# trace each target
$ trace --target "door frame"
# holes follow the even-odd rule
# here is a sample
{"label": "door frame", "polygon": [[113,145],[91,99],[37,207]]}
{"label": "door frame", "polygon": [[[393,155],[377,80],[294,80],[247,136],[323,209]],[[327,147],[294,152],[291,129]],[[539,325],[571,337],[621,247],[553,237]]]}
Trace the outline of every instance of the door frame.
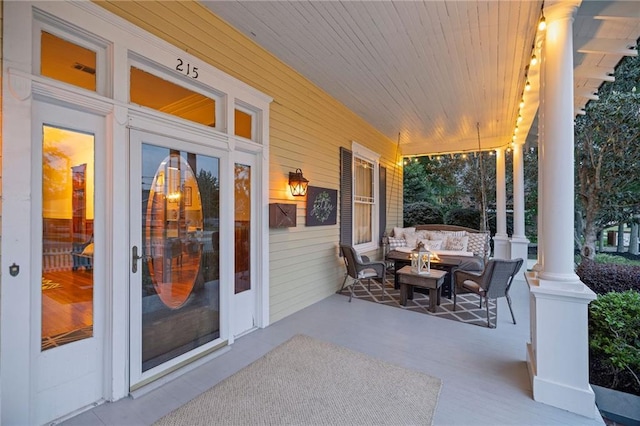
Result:
{"label": "door frame", "polygon": [[[29,322],[24,322],[26,312],[31,319],[35,315],[40,318],[39,306],[32,305],[33,282],[40,282],[41,261],[30,262],[35,248],[41,246],[41,242],[33,243],[43,236],[36,231],[42,227],[33,228],[34,220],[41,220],[40,201],[36,201],[38,189],[42,186],[35,181],[42,176],[36,165],[41,164],[41,149],[34,149],[34,126],[37,120],[34,102],[78,110],[100,116],[104,121],[105,134],[101,136],[104,142],[102,148],[96,147],[95,155],[101,155],[101,168],[105,176],[109,175],[112,157],[108,126],[113,114],[113,105],[95,98],[88,98],[81,91],[50,85],[18,73],[12,76],[11,84],[16,96],[3,96],[3,156],[12,160],[3,162],[2,245],[2,267],[7,269],[13,264],[21,266],[18,276],[2,275],[0,318],[2,329],[0,345],[0,364],[2,368],[1,396],[2,408],[0,422],[31,424],[36,423],[36,391],[37,381],[36,370],[32,368],[34,350],[40,350],[40,336],[33,336]],[[100,273],[104,284],[104,324],[102,393],[101,398],[108,399],[108,389],[111,342],[107,337],[112,316],[112,308],[109,298],[112,291],[111,260],[107,240],[112,233],[112,222],[105,217],[105,222],[100,231],[104,238],[101,261],[102,265],[94,275],[97,280]],[[94,208],[110,211],[112,207],[112,187],[107,176],[102,184],[103,204]],[[96,180],[98,170],[96,161]]]}
{"label": "door frame", "polygon": [[[241,293],[235,294],[235,288],[231,292],[231,334],[236,338],[248,333],[258,327],[258,296],[262,287],[260,274],[256,272],[259,266],[255,260],[258,259],[259,225],[259,181],[260,179],[257,155],[243,152],[236,152],[234,156],[234,169],[236,164],[240,164],[249,166],[251,171],[250,206],[250,247],[249,256],[251,260],[249,270],[251,281],[251,288]],[[247,315],[251,315],[251,325],[240,329],[235,328],[241,323],[246,324],[248,319],[244,318],[241,322],[238,317]],[[238,305],[250,303],[249,309]],[[234,280],[235,278],[235,264],[234,266]]]}
{"label": "door frame", "polygon": [[[141,117],[134,114],[131,118],[129,137],[130,152],[129,221],[128,277],[129,281],[129,389],[132,391],[170,373],[185,364],[227,344],[229,333],[229,286],[223,284],[232,281],[232,255],[226,250],[220,250],[220,306],[220,336],[214,340],[164,363],[145,372],[141,372],[141,306],[136,305],[140,303],[141,269],[138,263],[138,272],[131,274],[131,250],[133,246],[142,247],[141,230],[134,222],[141,223],[139,200],[140,188],[140,173],[141,149],[143,142],[168,148],[174,148],[208,156],[219,158],[220,176],[227,174],[229,153],[227,145],[222,139],[214,142],[210,137],[205,138],[203,134],[194,128],[189,132],[182,126],[175,126],[165,120],[160,121],[151,117]],[[221,201],[220,214],[220,241],[227,241],[232,227],[232,206],[226,206]],[[220,200],[228,199],[231,189],[220,184]]]}
{"label": "door frame", "polygon": [[[36,100],[32,105],[32,185],[33,191],[31,207],[31,251],[32,255],[31,274],[35,281],[42,273],[43,230],[42,179],[42,149],[42,127],[45,125],[94,134],[94,228],[93,287],[93,336],[45,351],[41,350],[42,297],[40,287],[31,286],[31,344],[30,356],[32,369],[37,374],[32,378],[34,386],[30,392],[34,401],[32,419],[38,424],[53,420],[67,413],[58,407],[49,407],[53,403],[45,404],[42,394],[49,398],[58,393],[46,390],[38,391],[40,383],[50,381],[51,376],[70,374],[87,383],[87,369],[92,361],[99,361],[94,367],[98,374],[92,373],[90,377],[100,380],[99,386],[93,390],[95,396],[86,400],[86,406],[104,398],[106,341],[105,336],[107,313],[107,296],[110,285],[106,281],[107,258],[106,243],[107,227],[105,209],[107,200],[106,191],[106,118],[101,114],[94,114],[85,110],[79,111],[64,105],[56,105],[50,101]],[[72,392],[75,388],[73,381],[61,382],[54,385],[61,393]],[[41,418],[41,410],[56,412],[52,417]],[[65,365],[72,356],[83,355],[72,365]],[[71,402],[62,398],[56,406]],[[87,351],[91,351],[94,360],[88,359]],[[83,369],[85,374],[79,377]]]}
{"label": "door frame", "polygon": [[[255,209],[251,212],[256,221],[252,225],[255,238],[255,247],[252,247],[252,253],[255,253],[255,265],[252,264],[252,284],[255,289],[255,320],[254,329],[267,327],[270,323],[270,307],[269,303],[270,285],[269,254],[269,168],[269,146],[260,144],[236,137],[232,139],[235,154],[230,159],[230,180],[234,181],[233,167],[236,162],[241,162],[242,157],[248,155],[255,157],[255,169],[251,175],[255,177],[252,197],[255,196]],[[268,126],[264,126],[264,136],[268,141]],[[230,344],[237,337],[230,333]],[[263,119],[268,119],[268,112],[264,112]]]}

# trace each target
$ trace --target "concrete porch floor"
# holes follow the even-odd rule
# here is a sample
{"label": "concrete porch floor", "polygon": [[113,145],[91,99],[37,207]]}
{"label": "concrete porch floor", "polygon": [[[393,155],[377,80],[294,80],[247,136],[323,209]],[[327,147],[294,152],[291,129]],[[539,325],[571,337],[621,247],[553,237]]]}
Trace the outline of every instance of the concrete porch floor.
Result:
{"label": "concrete porch floor", "polygon": [[[355,299],[350,304],[345,296],[333,295],[263,329],[257,330],[238,339],[227,352],[193,369],[184,375],[140,396],[98,406],[66,421],[64,425],[149,425],[298,333],[338,344],[402,366],[441,378],[443,385],[434,420],[434,425],[604,425],[601,418],[591,419],[536,402],[532,398],[526,363],[526,343],[529,339],[529,312],[528,289],[525,281],[515,281],[511,291],[517,323],[513,326],[505,299],[499,299],[497,328],[489,329]],[[360,396],[354,395],[354,405]]]}

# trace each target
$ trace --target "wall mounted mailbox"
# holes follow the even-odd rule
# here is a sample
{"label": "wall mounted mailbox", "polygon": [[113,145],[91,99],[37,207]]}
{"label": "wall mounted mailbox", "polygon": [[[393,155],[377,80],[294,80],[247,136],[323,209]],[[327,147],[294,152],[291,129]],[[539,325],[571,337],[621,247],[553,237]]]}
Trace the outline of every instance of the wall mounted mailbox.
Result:
{"label": "wall mounted mailbox", "polygon": [[295,204],[273,203],[269,205],[269,226],[272,228],[276,228],[297,227],[297,205]]}

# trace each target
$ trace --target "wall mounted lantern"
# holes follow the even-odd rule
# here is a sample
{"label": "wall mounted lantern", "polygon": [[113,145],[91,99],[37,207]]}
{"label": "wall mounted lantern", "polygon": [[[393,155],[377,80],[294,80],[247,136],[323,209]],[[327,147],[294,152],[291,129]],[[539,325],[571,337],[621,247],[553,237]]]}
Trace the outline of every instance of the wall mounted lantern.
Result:
{"label": "wall mounted lantern", "polygon": [[289,172],[289,184],[291,192],[293,196],[306,196],[309,181],[304,177],[302,172],[299,168],[294,172]]}

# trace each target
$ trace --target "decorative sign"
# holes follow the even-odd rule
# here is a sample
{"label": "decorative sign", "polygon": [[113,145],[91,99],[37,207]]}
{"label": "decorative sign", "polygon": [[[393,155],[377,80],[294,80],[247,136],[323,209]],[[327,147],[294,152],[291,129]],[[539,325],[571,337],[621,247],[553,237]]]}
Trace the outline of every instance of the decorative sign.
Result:
{"label": "decorative sign", "polygon": [[308,186],[307,197],[306,226],[311,226],[334,225],[337,223],[337,190],[331,189],[323,188]]}

